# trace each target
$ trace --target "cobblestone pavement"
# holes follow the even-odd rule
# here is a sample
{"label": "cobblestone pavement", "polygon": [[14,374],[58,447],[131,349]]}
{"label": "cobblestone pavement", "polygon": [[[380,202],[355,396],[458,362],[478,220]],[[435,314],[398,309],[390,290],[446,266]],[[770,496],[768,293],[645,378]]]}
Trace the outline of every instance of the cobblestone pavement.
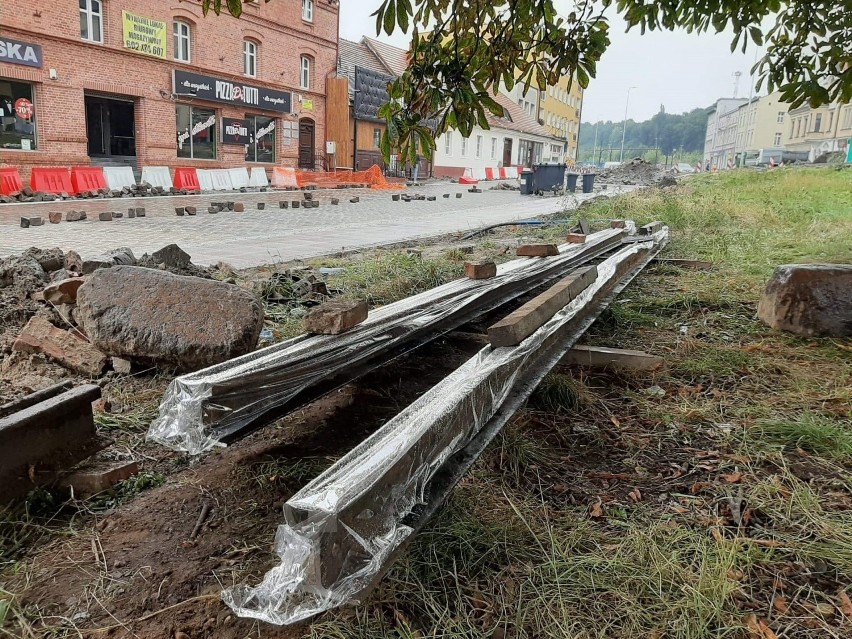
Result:
{"label": "cobblestone pavement", "polygon": [[[239,269],[283,260],[304,259],[356,248],[373,246],[478,228],[485,225],[518,220],[571,208],[593,195],[558,197],[521,196],[517,191],[492,190],[484,183],[483,193],[469,193],[466,186],[450,183],[435,183],[406,189],[411,194],[437,195],[437,201],[392,202],[390,191],[374,191],[361,189],[314,191],[315,196],[321,203],[318,208],[279,209],[278,201],[302,200],[302,192],[271,191],[262,193],[219,193],[207,195],[112,199],[0,205],[0,256],[18,253],[31,246],[77,251],[84,255],[95,255],[116,247],[127,246],[138,256],[174,242],[190,254],[194,263],[204,265],[224,261]],[[86,210],[88,218],[84,221],[48,224],[48,211]],[[210,202],[227,200],[244,203],[246,211],[209,214],[206,209]],[[44,217],[44,226],[20,229],[21,216],[38,216]],[[126,217],[107,222],[98,221],[98,212],[123,211]],[[146,218],[127,219],[125,212],[130,206],[146,208]],[[178,217],[175,213],[176,206],[197,206],[198,215]],[[331,197],[340,198],[340,205],[330,205]],[[349,199],[357,194],[361,202],[350,204]],[[603,192],[612,196],[628,188]],[[266,202],[266,210],[258,210],[256,204]],[[443,193],[451,193],[449,200],[442,197]],[[457,192],[464,194],[460,200],[454,196]]]}

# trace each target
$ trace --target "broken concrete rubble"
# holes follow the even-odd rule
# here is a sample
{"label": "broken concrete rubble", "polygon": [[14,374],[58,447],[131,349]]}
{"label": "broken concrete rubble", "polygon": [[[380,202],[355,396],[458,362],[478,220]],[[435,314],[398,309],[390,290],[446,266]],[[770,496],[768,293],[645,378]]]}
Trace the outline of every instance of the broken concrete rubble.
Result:
{"label": "broken concrete rubble", "polygon": [[65,254],[65,269],[86,275],[90,274],[98,269],[109,268],[118,265],[134,265],[136,260],[130,248],[122,247],[110,251],[102,255],[90,258],[82,258],[76,251],[70,251]]}
{"label": "broken concrete rubble", "polygon": [[193,370],[224,361],[251,351],[257,343],[263,321],[263,311],[256,297],[242,288],[226,283],[193,277],[180,276],[148,268],[118,266],[96,271],[78,291],[78,307],[83,327],[94,345],[108,354],[132,360],[171,366],[184,370]]}
{"label": "broken concrete rubble", "polygon": [[43,353],[68,368],[88,376],[99,376],[108,361],[105,355],[79,335],[57,328],[41,316],[34,316],[27,324],[13,345],[13,350],[25,352]]}
{"label": "broken concrete rubble", "polygon": [[76,303],[77,291],[84,281],[84,279],[78,277],[52,282],[44,289],[43,294],[44,300],[53,304],[72,304]]}

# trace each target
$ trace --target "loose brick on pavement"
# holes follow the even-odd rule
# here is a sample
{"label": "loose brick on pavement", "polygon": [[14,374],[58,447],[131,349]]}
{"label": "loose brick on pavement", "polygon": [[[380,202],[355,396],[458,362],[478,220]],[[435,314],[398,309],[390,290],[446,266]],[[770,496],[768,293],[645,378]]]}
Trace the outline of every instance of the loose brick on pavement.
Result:
{"label": "loose brick on pavement", "polygon": [[497,270],[495,262],[489,261],[469,262],[465,262],[465,276],[470,279],[479,280],[492,278],[496,276]]}
{"label": "loose brick on pavement", "polygon": [[518,256],[531,257],[538,257],[555,256],[559,254],[558,247],[553,244],[528,244],[518,247],[516,254]]}
{"label": "loose brick on pavement", "polygon": [[584,244],[586,241],[586,235],[581,233],[569,233],[566,237],[566,242],[576,244]]}

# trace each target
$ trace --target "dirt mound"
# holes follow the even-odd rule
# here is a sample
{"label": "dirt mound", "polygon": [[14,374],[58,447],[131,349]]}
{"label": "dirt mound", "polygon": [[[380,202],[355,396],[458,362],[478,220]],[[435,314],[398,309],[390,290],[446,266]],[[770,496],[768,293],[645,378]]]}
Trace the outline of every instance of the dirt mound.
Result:
{"label": "dirt mound", "polygon": [[602,184],[615,184],[648,186],[657,185],[667,172],[657,166],[638,157],[627,161],[616,167],[601,170],[597,174],[596,181]]}

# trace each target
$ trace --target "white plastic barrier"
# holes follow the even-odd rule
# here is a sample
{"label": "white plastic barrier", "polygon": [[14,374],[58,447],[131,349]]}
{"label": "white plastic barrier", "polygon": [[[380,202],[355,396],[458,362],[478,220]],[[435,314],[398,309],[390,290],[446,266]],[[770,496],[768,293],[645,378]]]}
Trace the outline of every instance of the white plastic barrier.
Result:
{"label": "white plastic barrier", "polygon": [[265,169],[260,167],[252,167],[249,179],[249,186],[256,187],[261,187],[268,186],[269,183]]}
{"label": "white plastic barrier", "polygon": [[214,190],[213,182],[210,170],[201,169],[197,169],[196,171],[198,178],[200,187],[202,191],[209,190]]}
{"label": "white plastic barrier", "polygon": [[479,168],[473,168],[471,172],[472,172],[472,177],[477,180],[485,180],[486,178],[485,167]]}
{"label": "white plastic barrier", "polygon": [[212,183],[212,189],[217,190],[232,190],[233,188],[230,171],[227,169],[213,169],[209,171]]}
{"label": "white plastic barrier", "polygon": [[236,168],[227,169],[230,175],[231,185],[233,189],[237,189],[249,186],[249,176],[246,167],[238,167]]}
{"label": "white plastic barrier", "polygon": [[509,166],[505,167],[506,177],[508,179],[518,179],[518,171],[516,166]]}
{"label": "white plastic barrier", "polygon": [[148,166],[143,168],[141,180],[148,183],[152,186],[160,186],[166,189],[170,189],[173,185],[170,173],[168,167],[162,166]]}
{"label": "white plastic barrier", "polygon": [[120,167],[103,167],[103,170],[107,187],[112,190],[119,190],[136,184],[131,166],[122,166]]}

